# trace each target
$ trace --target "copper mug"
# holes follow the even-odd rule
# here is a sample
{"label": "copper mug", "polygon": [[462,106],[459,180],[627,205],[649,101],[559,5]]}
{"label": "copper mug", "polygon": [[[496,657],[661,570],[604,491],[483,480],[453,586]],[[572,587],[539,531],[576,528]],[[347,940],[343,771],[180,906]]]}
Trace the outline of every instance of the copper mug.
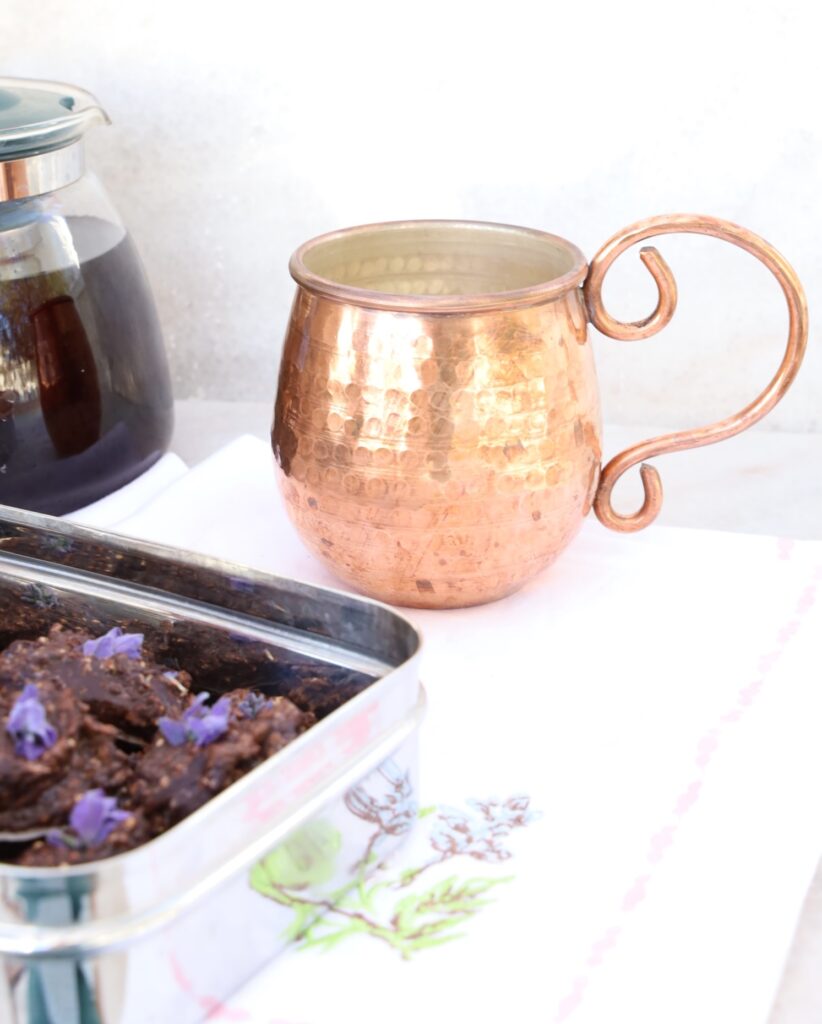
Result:
{"label": "copper mug", "polygon": [[[519,227],[479,222],[411,221],[357,227],[316,237],[295,251],[289,268],[298,285],[284,347],[272,435],[281,489],[291,518],[305,542],[344,581],[362,592],[396,604],[432,608],[459,607],[496,600],[514,591],[552,562],[573,538],[592,505],[602,524],[622,532],[642,529],[657,516],[663,495],[659,475],[645,460],[669,452],[716,442],[745,430],[775,406],[797,374],[807,341],[807,310],[802,288],[792,268],[768,243],[742,227],[707,216],[672,215],[636,223],[607,242],[588,266],[578,247],[558,236]],[[759,258],[776,276],[787,300],[790,332],[783,362],[764,392],[737,415],[703,428],[664,435],[629,448],[600,469],[601,433],[598,389],[587,324],[620,341],[650,337],[670,322],[676,306],[676,283],[658,250],[643,246],[640,257],[658,285],[658,304],[647,320],[619,323],[604,308],[600,292],[609,267],[625,249],[652,236],[675,232],[709,235],[732,242]],[[610,504],[613,487],[622,474],[640,462],[645,495],[642,507],[630,516],[617,513]]]}

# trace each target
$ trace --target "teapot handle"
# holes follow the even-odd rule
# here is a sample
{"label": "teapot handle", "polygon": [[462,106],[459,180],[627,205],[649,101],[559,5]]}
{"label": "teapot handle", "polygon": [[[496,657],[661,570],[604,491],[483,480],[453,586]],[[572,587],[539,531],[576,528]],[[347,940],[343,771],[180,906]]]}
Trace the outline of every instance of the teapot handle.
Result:
{"label": "teapot handle", "polygon": [[[701,428],[666,434],[635,445],[616,456],[603,468],[593,506],[598,519],[606,526],[621,532],[637,531],[649,525],[658,516],[662,500],[662,484],[657,470],[643,461],[667,453],[711,444],[736,435],[756,423],[780,401],[797,374],[807,344],[808,316],[804,292],[795,271],[769,243],[745,228],[714,217],[685,214],[676,214],[647,219],[630,226],[610,239],[592,259],[583,288],[589,321],[602,333],[617,340],[630,341],[651,337],[669,323],[676,309],[677,287],[671,270],[655,247],[643,247],[638,254],[657,284],[658,302],[654,312],[644,320],[625,324],[615,319],[604,308],[601,292],[604,279],[612,263],[626,250],[637,243],[658,234],[685,233],[708,235],[735,244],[755,256],[774,274],[786,298],[789,315],[789,332],[785,355],[773,379],[758,397],[735,415]],[[612,490],[621,476],[639,462],[645,500],[638,512],[628,515],[617,514],[611,503]]]}

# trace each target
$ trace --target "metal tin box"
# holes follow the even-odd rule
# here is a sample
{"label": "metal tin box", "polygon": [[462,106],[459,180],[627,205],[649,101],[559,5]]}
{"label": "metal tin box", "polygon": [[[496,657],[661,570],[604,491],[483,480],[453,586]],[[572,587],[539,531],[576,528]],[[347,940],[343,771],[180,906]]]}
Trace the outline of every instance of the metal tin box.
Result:
{"label": "metal tin box", "polygon": [[286,946],[300,926],[288,904],[288,888],[298,888],[320,914],[403,841],[416,815],[416,735],[425,700],[418,681],[419,635],[405,618],[384,605],[157,546],[135,542],[30,513],[0,508],[0,645],[44,633],[54,621],[101,631],[116,623],[145,632],[147,648],[160,660],[189,669],[199,687],[218,692],[246,683],[270,693],[282,692],[289,679],[321,676],[345,701],[304,734],[169,831],[128,853],[85,865],[56,869],[28,869],[0,862],[0,1021],[7,1024],[186,1024],[200,1020]]}

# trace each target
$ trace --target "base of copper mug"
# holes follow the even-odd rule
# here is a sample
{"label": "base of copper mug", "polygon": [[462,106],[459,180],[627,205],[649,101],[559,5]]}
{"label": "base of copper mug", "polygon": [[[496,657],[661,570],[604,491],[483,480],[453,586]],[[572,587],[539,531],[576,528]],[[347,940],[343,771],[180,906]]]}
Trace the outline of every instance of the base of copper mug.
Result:
{"label": "base of copper mug", "polygon": [[[545,515],[534,506],[534,496],[511,496],[511,507],[521,513],[512,517],[506,530],[490,524],[484,531],[448,529],[447,522],[436,521],[431,513],[426,532],[413,511],[414,522],[396,528],[375,526],[338,507],[335,497],[275,470],[288,515],[307,547],[346,585],[367,596],[397,606],[422,609],[456,609],[495,602],[518,591],[533,578],[547,569],[575,536],[590,505],[589,496],[573,518],[567,519],[568,497],[559,487],[554,500],[562,514],[551,516],[544,493],[540,496]],[[400,550],[406,539],[411,540],[410,551]],[[534,545],[541,540],[542,550],[535,554]]]}
{"label": "base of copper mug", "polygon": [[455,610],[463,608],[478,607],[504,599],[520,591],[530,580],[522,580],[507,589],[489,591],[481,596],[477,594],[473,597],[431,593],[426,600],[422,595],[418,597],[410,596],[403,591],[397,592],[382,591],[376,592],[363,589],[350,581],[343,580],[362,595],[396,607],[417,610]]}

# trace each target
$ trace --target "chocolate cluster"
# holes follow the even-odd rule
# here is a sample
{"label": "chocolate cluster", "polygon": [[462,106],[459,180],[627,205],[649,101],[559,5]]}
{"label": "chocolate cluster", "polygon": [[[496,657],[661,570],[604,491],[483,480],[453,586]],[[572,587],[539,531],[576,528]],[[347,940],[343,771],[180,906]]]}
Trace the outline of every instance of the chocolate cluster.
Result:
{"label": "chocolate cluster", "polygon": [[[314,710],[302,699],[265,695],[250,688],[236,688],[214,699],[207,691],[198,693],[189,673],[159,664],[146,653],[142,635],[115,628],[98,637],[57,625],[37,640],[16,640],[0,654],[0,859],[28,866],[55,866],[85,862],[124,852],[167,830],[295,738],[316,721]],[[326,712],[328,693],[315,681],[319,716]]]}

